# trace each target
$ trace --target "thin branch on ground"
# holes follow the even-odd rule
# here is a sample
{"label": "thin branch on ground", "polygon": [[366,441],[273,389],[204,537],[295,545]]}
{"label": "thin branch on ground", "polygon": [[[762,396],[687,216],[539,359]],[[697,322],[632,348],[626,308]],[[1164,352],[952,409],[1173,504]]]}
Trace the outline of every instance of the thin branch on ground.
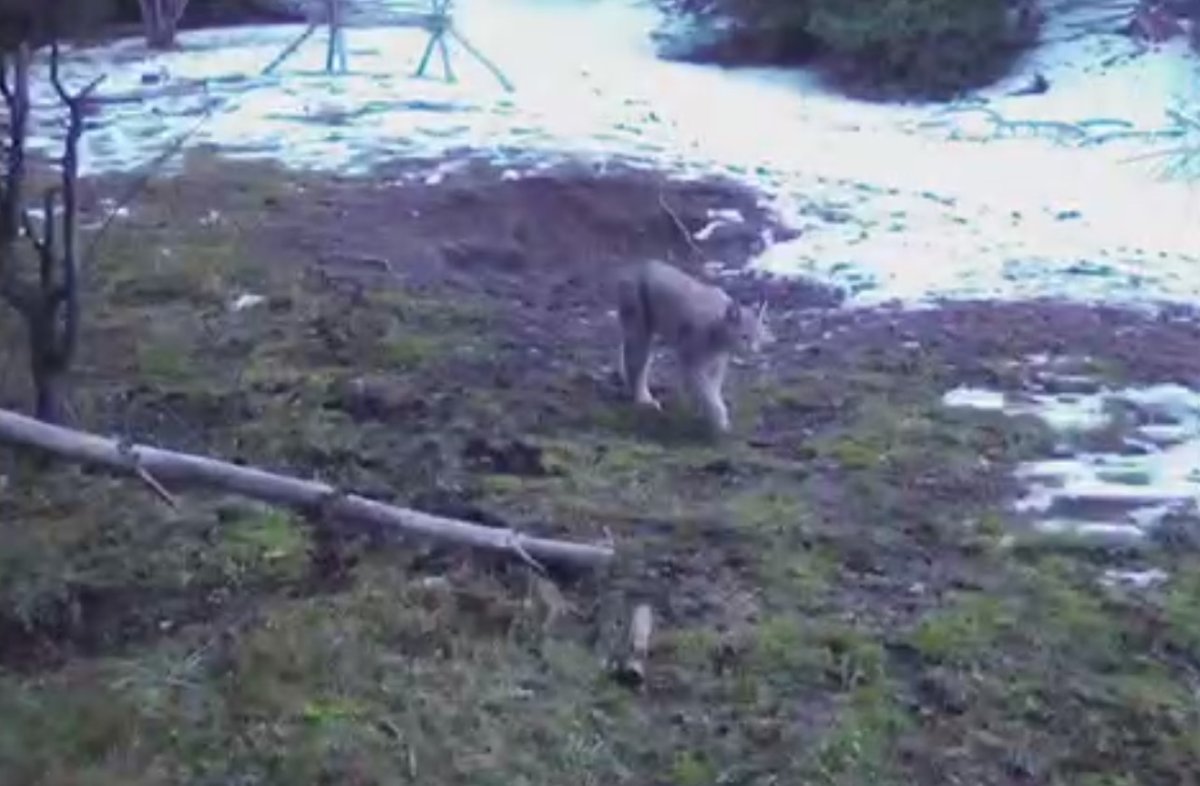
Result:
{"label": "thin branch on ground", "polygon": [[660,191],[658,198],[659,203],[662,208],[672,220],[686,242],[694,253],[702,262],[707,261],[707,257],[695,241],[688,229],[678,215],[670,206],[666,200],[665,194]]}

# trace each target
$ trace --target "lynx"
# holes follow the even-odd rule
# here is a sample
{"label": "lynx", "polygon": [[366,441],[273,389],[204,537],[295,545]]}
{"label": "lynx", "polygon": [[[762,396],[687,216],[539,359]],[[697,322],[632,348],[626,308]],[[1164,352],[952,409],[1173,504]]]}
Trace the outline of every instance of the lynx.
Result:
{"label": "lynx", "polygon": [[664,262],[652,260],[627,268],[619,278],[617,286],[618,312],[622,335],[619,366],[626,390],[637,404],[662,409],[649,391],[648,382],[655,338],[660,337],[673,349],[679,359],[686,387],[693,400],[701,407],[712,428],[721,434],[730,429],[729,413],[721,392],[730,355],[744,351],[757,352],[774,338],[766,324],[766,301],[750,308],[740,305],[719,287],[703,282]]}

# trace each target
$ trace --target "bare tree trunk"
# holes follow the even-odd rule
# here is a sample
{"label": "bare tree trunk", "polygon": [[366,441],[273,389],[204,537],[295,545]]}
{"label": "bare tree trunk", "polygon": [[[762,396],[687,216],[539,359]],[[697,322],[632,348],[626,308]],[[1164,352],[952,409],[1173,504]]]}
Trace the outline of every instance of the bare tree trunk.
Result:
{"label": "bare tree trunk", "polygon": [[188,4],[188,0],[139,0],[147,45],[153,49],[169,49],[175,47],[178,24]]}
{"label": "bare tree trunk", "polygon": [[[64,422],[66,378],[67,367],[45,349],[51,345],[50,339],[40,336],[30,340],[31,353],[30,363],[35,399],[35,416],[43,422],[59,424]],[[44,332],[43,328],[37,330],[38,335]]]}
{"label": "bare tree trunk", "polygon": [[65,382],[63,373],[48,369],[35,370],[34,382],[36,395],[35,410],[38,420],[49,423],[63,423],[65,414],[64,399]]}
{"label": "bare tree trunk", "polygon": [[15,260],[9,258],[10,245],[20,237],[25,175],[25,152],[30,105],[28,76],[31,57],[29,44],[22,43],[11,52],[0,52],[0,90],[8,110],[7,135],[2,188],[3,192],[0,202],[0,242],[5,245],[5,255],[0,260],[0,285],[14,272]]}
{"label": "bare tree trunk", "polygon": [[493,528],[385,504],[353,494],[342,494],[328,484],[296,478],[199,456],[143,446],[130,445],[92,434],[48,424],[0,408],[0,443],[39,450],[72,462],[96,465],[150,479],[157,493],[164,494],[157,480],[218,488],[269,503],[321,514],[331,522],[340,521],[372,526],[385,532],[428,538],[510,554],[537,565],[539,561],[574,568],[599,568],[614,556],[609,546],[567,542],[523,535],[512,530]]}
{"label": "bare tree trunk", "polygon": [[[74,355],[74,348],[77,340],[78,308],[77,296],[73,294],[60,302],[35,306],[36,312],[26,323],[30,334],[29,348],[31,377],[35,399],[35,416],[46,423],[64,424],[68,372]],[[73,282],[69,289],[76,290]]]}
{"label": "bare tree trunk", "polygon": [[[14,53],[0,53],[0,90],[9,113],[5,167],[0,185],[0,299],[8,303],[24,320],[28,336],[31,375],[35,390],[35,413],[47,422],[61,422],[63,414],[65,377],[73,359],[78,338],[80,306],[78,288],[77,221],[78,147],[84,131],[84,117],[90,96],[103,78],[98,78],[78,93],[68,93],[60,78],[60,53],[57,41],[52,42],[49,77],[59,99],[68,111],[67,133],[62,155],[60,184],[43,194],[41,228],[36,227],[23,203],[29,96],[29,48],[23,45]],[[21,233],[36,252],[36,275],[19,270]]]}

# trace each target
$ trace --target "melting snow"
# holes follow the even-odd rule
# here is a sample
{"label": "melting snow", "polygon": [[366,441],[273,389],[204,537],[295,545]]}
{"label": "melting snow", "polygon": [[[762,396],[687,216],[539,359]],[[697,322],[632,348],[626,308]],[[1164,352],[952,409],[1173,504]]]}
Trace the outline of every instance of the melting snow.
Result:
{"label": "melting snow", "polygon": [[1073,533],[1087,539],[1125,544],[1142,538],[1171,514],[1195,512],[1200,496],[1200,393],[1174,384],[1082,395],[1030,395],[1014,398],[990,391],[962,387],[948,392],[943,400],[948,406],[973,408],[1036,416],[1059,432],[1097,431],[1113,423],[1114,413],[1125,407],[1133,415],[1120,452],[1085,452],[1070,456],[1026,463],[1018,468],[1016,476],[1025,482],[1026,494],[1016,503],[1016,510],[1035,516],[1039,529],[1051,533]]}
{"label": "melting snow", "polygon": [[[66,72],[73,83],[104,71],[106,102],[90,124],[84,159],[86,173],[125,170],[147,163],[177,136],[198,128],[186,146],[210,144],[229,156],[275,159],[289,166],[363,172],[379,161],[471,147],[523,167],[549,154],[591,155],[690,173],[732,174],[771,193],[782,217],[804,232],[800,238],[770,247],[757,264],[774,273],[816,275],[846,287],[860,304],[895,298],[1053,296],[1133,300],[1195,300],[1200,293],[1200,202],[1184,184],[1157,179],[1154,162],[1128,160],[1182,140],[1130,138],[1128,132],[1180,133],[1167,112],[1200,81],[1200,65],[1178,43],[1143,52],[1121,35],[1072,36],[1079,15],[1054,14],[1045,45],[1031,54],[1020,73],[958,105],[873,105],[836,96],[807,72],[757,68],[732,70],[657,60],[650,34],[660,17],[649,5],[628,0],[461,0],[456,25],[511,76],[517,91],[507,94],[482,67],[456,50],[457,84],[410,78],[425,41],[419,30],[378,28],[348,30],[351,74],[323,75],[323,35],[316,36],[270,78],[258,74],[303,28],[289,25],[188,32],[176,52],[149,53],[137,39],[71,52]],[[37,147],[48,151],[56,131],[48,86],[39,85]],[[1010,96],[1037,71],[1050,81],[1046,94]]]}
{"label": "melting snow", "polygon": [[1169,577],[1166,572],[1156,568],[1142,570],[1124,570],[1112,569],[1105,571],[1101,581],[1108,587],[1128,587],[1134,589],[1146,589],[1165,582]]}
{"label": "melting snow", "polygon": [[237,312],[252,308],[265,302],[266,298],[260,295],[252,293],[243,293],[233,300],[230,306],[232,311]]}

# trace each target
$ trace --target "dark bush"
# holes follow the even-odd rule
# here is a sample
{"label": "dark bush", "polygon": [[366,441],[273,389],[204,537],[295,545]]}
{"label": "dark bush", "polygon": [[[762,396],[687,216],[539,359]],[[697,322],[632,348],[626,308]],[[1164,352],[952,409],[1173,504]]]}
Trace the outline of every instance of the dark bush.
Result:
{"label": "dark bush", "polygon": [[1017,51],[1017,41],[1010,27],[1009,0],[811,0],[810,31],[825,47],[839,73],[862,85],[942,98],[995,79],[1007,66]]}
{"label": "dark bush", "polygon": [[675,58],[739,64],[804,62],[819,54],[835,74],[857,87],[877,93],[945,97],[996,78],[1036,32],[1035,0],[658,0],[671,19],[687,21],[669,42]]}
{"label": "dark bush", "polygon": [[112,11],[112,0],[0,0],[0,49],[9,49],[22,40],[36,47],[46,44],[51,38],[54,30],[63,38],[85,35],[110,19]]}
{"label": "dark bush", "polygon": [[659,7],[681,26],[659,34],[665,40],[660,48],[664,55],[675,59],[745,65],[760,64],[789,64],[805,62],[818,50],[818,43],[808,30],[809,0],[659,0]]}

